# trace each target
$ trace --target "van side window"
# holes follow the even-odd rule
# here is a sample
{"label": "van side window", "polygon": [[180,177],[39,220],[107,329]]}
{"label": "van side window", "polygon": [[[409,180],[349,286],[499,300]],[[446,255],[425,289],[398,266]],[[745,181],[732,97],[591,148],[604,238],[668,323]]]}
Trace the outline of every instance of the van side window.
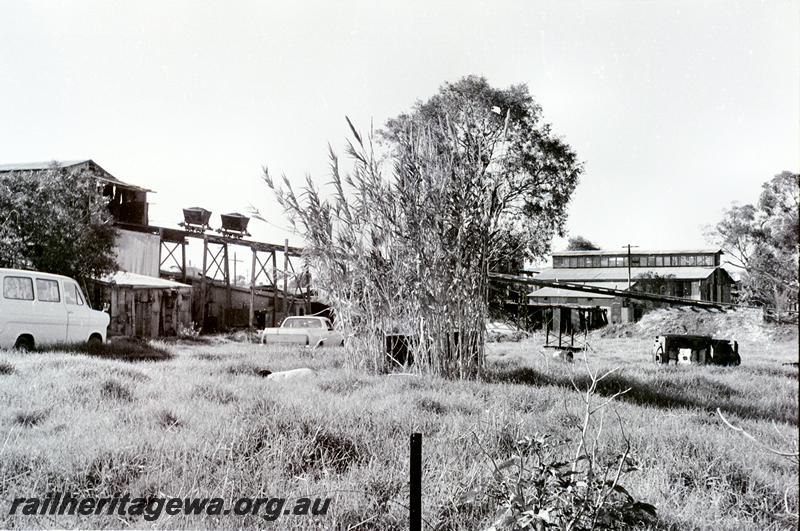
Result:
{"label": "van side window", "polygon": [[74,305],[82,306],[84,303],[79,289],[76,284],[70,283],[65,283],[65,300],[67,304]]}
{"label": "van side window", "polygon": [[32,279],[27,277],[22,277],[6,276],[3,281],[3,296],[5,299],[24,300],[34,300],[33,285]]}
{"label": "van side window", "polygon": [[37,297],[39,301],[48,302],[60,302],[60,294],[58,285],[58,281],[53,280],[36,278],[36,285]]}

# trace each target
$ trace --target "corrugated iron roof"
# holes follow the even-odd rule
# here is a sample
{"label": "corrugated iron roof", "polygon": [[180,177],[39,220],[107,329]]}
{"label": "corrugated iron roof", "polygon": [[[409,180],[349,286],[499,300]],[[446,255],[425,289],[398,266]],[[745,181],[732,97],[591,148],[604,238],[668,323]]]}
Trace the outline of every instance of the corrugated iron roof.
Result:
{"label": "corrugated iron roof", "polygon": [[[527,297],[555,297],[578,298],[607,299],[613,299],[615,296],[608,294],[599,294],[552,287],[543,287],[529,293]],[[623,282],[587,282],[583,285],[619,290],[626,290],[628,287],[627,281]],[[634,281],[631,285],[635,285]]]}
{"label": "corrugated iron roof", "polygon": [[95,175],[99,180],[139,191],[148,192],[153,192],[151,190],[124,182],[116,178],[91,159],[81,159],[83,160],[60,161],[35,162],[8,164],[0,164],[0,173],[5,173],[15,171],[41,171],[49,169],[53,164],[57,164],[62,168],[75,168],[84,165],[89,165],[93,166],[99,171],[100,175]]}
{"label": "corrugated iron roof", "polygon": [[[711,254],[722,253],[722,249],[718,248],[692,249],[664,250],[645,250],[631,248],[631,255],[662,255],[685,254]],[[617,250],[606,250],[562,251],[553,252],[551,256],[614,256],[627,255],[627,249],[621,249]]]}
{"label": "corrugated iron roof", "polygon": [[[618,267],[614,268],[554,268],[542,269],[540,273],[533,278],[540,280],[556,280],[572,282],[613,281],[627,282],[628,274],[628,267]],[[676,280],[698,280],[708,278],[717,268],[715,267],[675,267],[631,268],[631,278],[635,280],[638,276],[649,273],[657,274],[661,277],[669,277]]]}
{"label": "corrugated iron roof", "polygon": [[10,164],[0,164],[0,172],[23,171],[35,171],[48,169],[54,164],[58,164],[61,168],[66,168],[89,162],[91,159],[82,159],[84,160],[60,161],[34,162]]}

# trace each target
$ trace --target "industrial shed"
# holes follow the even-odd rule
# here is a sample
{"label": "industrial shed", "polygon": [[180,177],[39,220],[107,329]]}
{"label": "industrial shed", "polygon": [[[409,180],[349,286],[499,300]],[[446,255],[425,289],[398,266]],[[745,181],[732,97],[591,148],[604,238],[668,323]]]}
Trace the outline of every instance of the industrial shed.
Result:
{"label": "industrial shed", "polygon": [[[567,282],[618,290],[627,290],[703,301],[730,302],[734,280],[724,268],[720,267],[722,250],[716,249],[685,249],[681,250],[661,250],[637,251],[630,254],[617,251],[566,251],[553,254],[553,268],[542,269],[534,278],[538,280]],[[535,307],[566,305],[593,306],[607,310],[607,322],[614,323],[635,321],[657,304],[630,300],[623,297],[549,287],[543,287],[528,293],[528,305]]]}
{"label": "industrial shed", "polygon": [[108,331],[109,335],[121,335],[143,337],[154,337],[177,334],[180,327],[189,328],[192,324],[192,303],[193,293],[192,286],[170,280],[119,271],[95,282],[95,292],[97,299],[107,306],[111,319]]}

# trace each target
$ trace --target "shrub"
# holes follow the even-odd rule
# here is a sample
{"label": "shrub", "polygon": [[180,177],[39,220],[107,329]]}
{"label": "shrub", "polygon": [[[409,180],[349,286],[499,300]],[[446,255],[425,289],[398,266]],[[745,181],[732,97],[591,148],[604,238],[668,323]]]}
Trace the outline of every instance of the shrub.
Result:
{"label": "shrub", "polygon": [[[603,426],[603,414],[607,405],[628,390],[620,390],[599,404],[595,400],[599,384],[614,373],[614,369],[601,375],[589,369],[587,389],[580,394],[583,404],[582,422],[577,422],[576,448],[571,452],[565,447],[568,439],[554,444],[549,436],[540,434],[514,438],[507,425],[500,431],[497,445],[501,454],[511,456],[498,463],[493,455],[484,450],[492,465],[492,473],[490,477],[462,495],[458,507],[474,514],[486,513],[487,509],[495,509],[492,528],[499,530],[541,529],[548,527],[573,530],[608,529],[622,529],[650,524],[656,520],[656,509],[653,505],[636,500],[621,484],[622,476],[639,469],[630,454],[631,447],[619,417],[619,427],[624,443],[622,451],[610,454],[600,443]],[[573,459],[560,459],[561,455],[574,455]],[[573,379],[572,384],[577,391],[578,386]],[[476,442],[480,447],[481,443],[476,435]]]}

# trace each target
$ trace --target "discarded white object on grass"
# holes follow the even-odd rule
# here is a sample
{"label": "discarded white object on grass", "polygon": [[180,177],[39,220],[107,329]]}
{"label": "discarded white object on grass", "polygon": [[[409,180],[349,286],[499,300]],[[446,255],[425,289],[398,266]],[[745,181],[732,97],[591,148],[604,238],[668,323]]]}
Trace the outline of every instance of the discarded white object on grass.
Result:
{"label": "discarded white object on grass", "polygon": [[315,376],[317,372],[312,369],[308,368],[298,368],[290,370],[274,372],[270,374],[266,377],[267,379],[278,380],[286,380],[300,378],[304,377]]}

